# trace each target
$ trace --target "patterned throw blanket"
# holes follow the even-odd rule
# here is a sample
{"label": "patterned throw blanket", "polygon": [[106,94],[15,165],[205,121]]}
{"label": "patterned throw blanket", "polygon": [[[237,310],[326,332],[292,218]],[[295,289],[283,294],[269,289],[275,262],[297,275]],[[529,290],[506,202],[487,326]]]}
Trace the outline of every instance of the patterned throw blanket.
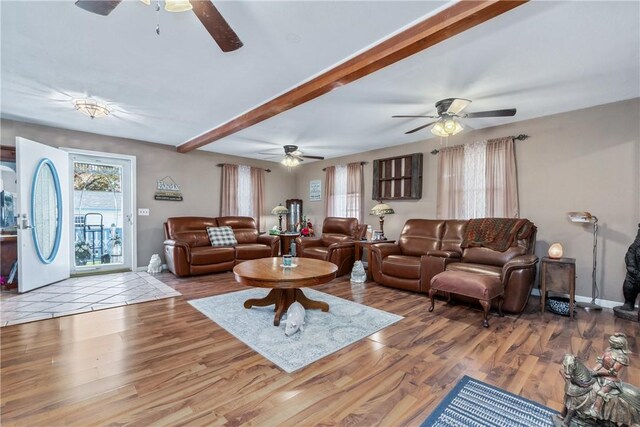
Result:
{"label": "patterned throw blanket", "polygon": [[506,218],[482,218],[469,220],[464,233],[464,239],[461,245],[462,248],[473,247],[486,247],[501,252],[506,251],[516,240],[529,238],[536,228],[528,219]]}

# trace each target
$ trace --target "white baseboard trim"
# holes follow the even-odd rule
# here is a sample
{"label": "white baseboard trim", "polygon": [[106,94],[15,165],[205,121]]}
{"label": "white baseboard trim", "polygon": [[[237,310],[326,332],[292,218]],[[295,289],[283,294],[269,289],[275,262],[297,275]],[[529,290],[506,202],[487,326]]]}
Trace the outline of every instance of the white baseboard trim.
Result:
{"label": "white baseboard trim", "polygon": [[[596,304],[597,304],[604,308],[611,308],[619,306],[625,304],[622,302],[612,301],[610,300],[596,299]],[[576,294],[575,299],[576,302],[591,302],[591,298],[577,295]],[[531,294],[531,295],[540,296],[540,292],[538,288],[533,288]]]}

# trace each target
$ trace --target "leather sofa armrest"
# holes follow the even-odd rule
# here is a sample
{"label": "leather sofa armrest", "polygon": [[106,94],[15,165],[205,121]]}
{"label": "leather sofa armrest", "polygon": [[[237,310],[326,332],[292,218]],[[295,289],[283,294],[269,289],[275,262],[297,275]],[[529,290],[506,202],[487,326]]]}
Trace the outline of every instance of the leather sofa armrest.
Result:
{"label": "leather sofa armrest", "polygon": [[503,267],[502,274],[504,278],[512,271],[516,269],[529,268],[535,267],[538,261],[538,257],[535,255],[523,255],[514,258],[507,262]]}
{"label": "leather sofa armrest", "polygon": [[371,245],[371,254],[377,256],[380,261],[390,255],[397,255],[401,254],[400,248],[398,244],[392,243],[378,243]]}
{"label": "leather sofa armrest", "polygon": [[279,235],[273,235],[263,234],[258,236],[257,243],[264,244],[270,246],[272,255],[274,257],[278,256],[279,251],[280,239]]}
{"label": "leather sofa armrest", "polygon": [[170,246],[181,247],[190,252],[190,247],[188,243],[183,241],[170,239],[168,239],[164,241],[164,245]]}
{"label": "leather sofa armrest", "polygon": [[348,241],[344,242],[337,242],[332,244],[327,247],[329,251],[330,251],[341,248],[355,248],[355,243],[352,241]]}
{"label": "leather sofa armrest", "polygon": [[314,238],[308,238],[297,237],[295,240],[297,246],[299,251],[302,251],[307,248],[323,246],[322,242],[320,237]]}
{"label": "leather sofa armrest", "polygon": [[190,276],[190,271],[191,253],[189,244],[183,241],[168,239],[164,241],[164,251],[165,259],[168,269],[175,275],[179,277]]}
{"label": "leather sofa armrest", "polygon": [[457,259],[461,258],[461,254],[459,252],[451,251],[445,251],[436,250],[432,251],[428,251],[426,255],[435,257],[444,258],[453,258]]}

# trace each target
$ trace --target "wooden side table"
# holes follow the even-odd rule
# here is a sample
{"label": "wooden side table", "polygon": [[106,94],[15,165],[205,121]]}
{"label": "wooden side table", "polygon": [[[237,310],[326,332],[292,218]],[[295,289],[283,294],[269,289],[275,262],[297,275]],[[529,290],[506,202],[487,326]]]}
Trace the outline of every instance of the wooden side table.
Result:
{"label": "wooden side table", "polygon": [[565,258],[553,259],[545,256],[541,260],[540,287],[541,312],[544,312],[547,292],[553,292],[567,294],[569,295],[569,308],[570,318],[573,319],[575,292],[575,258]]}
{"label": "wooden side table", "polygon": [[300,236],[300,233],[292,233],[288,232],[286,233],[281,233],[280,235],[281,251],[281,255],[289,254],[290,253],[290,249],[291,243],[296,237]]}
{"label": "wooden side table", "polygon": [[371,269],[369,267],[370,252],[372,244],[381,243],[395,243],[395,240],[355,240],[355,260],[359,260],[362,261],[364,249],[365,247],[367,250],[367,267],[366,271],[367,275],[367,281],[371,281],[372,279]]}

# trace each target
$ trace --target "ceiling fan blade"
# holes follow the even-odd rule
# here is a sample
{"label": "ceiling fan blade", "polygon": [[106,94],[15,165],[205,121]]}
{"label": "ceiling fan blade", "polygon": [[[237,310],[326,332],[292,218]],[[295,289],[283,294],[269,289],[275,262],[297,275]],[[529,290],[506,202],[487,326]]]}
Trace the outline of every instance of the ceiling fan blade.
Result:
{"label": "ceiling fan blade", "polygon": [[75,5],[87,11],[104,16],[109,15],[121,2],[121,0],[76,0]]}
{"label": "ceiling fan blade", "polygon": [[405,132],[405,134],[410,134],[418,131],[432,125],[432,124],[437,123],[434,121],[416,128],[409,131]]}
{"label": "ceiling fan blade", "polygon": [[395,115],[391,117],[394,118],[437,118],[440,116],[421,115]]}
{"label": "ceiling fan blade", "polygon": [[514,116],[516,113],[516,108],[510,109],[497,110],[469,113],[462,117],[469,118],[495,117],[501,117]]}
{"label": "ceiling fan blade", "polygon": [[324,160],[325,158],[322,156],[303,155],[300,157],[302,157],[310,159]]}
{"label": "ceiling fan blade", "polygon": [[193,11],[198,18],[219,46],[223,52],[228,52],[236,50],[244,45],[237,35],[211,1],[192,1]]}
{"label": "ceiling fan blade", "polygon": [[448,114],[454,115],[458,114],[464,109],[471,103],[471,101],[466,99],[454,98],[446,112]]}

